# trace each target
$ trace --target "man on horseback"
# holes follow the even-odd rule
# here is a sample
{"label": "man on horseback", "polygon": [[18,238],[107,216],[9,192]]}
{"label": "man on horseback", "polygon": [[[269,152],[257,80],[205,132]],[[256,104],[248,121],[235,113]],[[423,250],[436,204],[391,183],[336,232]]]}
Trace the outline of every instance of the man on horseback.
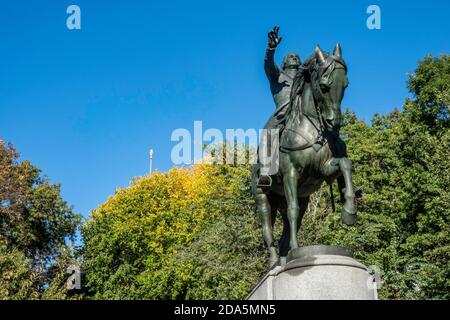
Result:
{"label": "man on horseback", "polygon": [[[341,116],[341,103],[348,85],[347,66],[343,58],[340,45],[336,44],[332,54],[322,51],[320,47],[316,46],[314,53],[306,62],[296,68],[293,79],[280,81],[281,74],[285,77],[287,69],[277,71],[278,78],[271,77],[271,87],[277,109],[264,128],[282,128],[283,132],[280,139],[264,139],[268,134],[263,135],[259,150],[275,149],[276,157],[271,156],[268,170],[265,152],[258,152],[258,163],[252,168],[252,188],[258,213],[260,215],[263,237],[269,251],[269,266],[277,263],[279,257],[294,257],[299,247],[297,235],[303,217],[307,210],[310,196],[319,189],[324,182],[330,185],[337,179],[341,201],[341,220],[347,225],[353,225],[356,221],[356,210],[355,193],[352,181],[352,164],[347,155],[344,141],[339,139]],[[273,227],[278,212],[283,220],[283,231],[279,243],[279,256],[275,245]],[[289,84],[289,88],[280,87],[291,93],[285,99],[286,106],[278,102],[282,100],[277,96],[282,90],[275,90],[280,83]],[[279,44],[280,40],[277,35],[278,27],[269,34],[269,50]],[[271,132],[272,137],[278,138],[279,132]]]}
{"label": "man on horseback", "polygon": [[[276,48],[280,43],[283,37],[278,37],[279,27],[275,26],[268,34],[268,48],[267,46],[264,62],[264,69],[270,85],[270,89],[276,106],[275,112],[273,113],[264,127],[270,135],[270,131],[278,128],[280,135],[285,125],[286,112],[290,103],[290,99],[291,91],[294,79],[301,65],[301,61],[299,55],[296,53],[290,53],[285,56],[281,69],[276,64],[274,60],[274,56]],[[264,174],[264,170],[260,170],[262,171],[258,180],[258,186],[267,187],[271,186],[271,179],[269,175]],[[270,136],[269,136],[266,141],[271,141]],[[262,164],[263,168],[267,166],[267,164]]]}

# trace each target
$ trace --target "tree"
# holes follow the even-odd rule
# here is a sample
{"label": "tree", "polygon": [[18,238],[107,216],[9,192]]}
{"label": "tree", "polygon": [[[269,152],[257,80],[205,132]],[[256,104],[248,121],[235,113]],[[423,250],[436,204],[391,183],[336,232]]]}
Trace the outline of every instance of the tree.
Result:
{"label": "tree", "polygon": [[348,107],[342,112],[341,121],[341,126],[344,127],[350,124],[354,124],[356,122],[357,118],[355,113]]}
{"label": "tree", "polygon": [[[441,59],[429,57],[420,62],[415,74],[411,74],[408,85],[416,99],[406,99],[403,111],[395,110],[386,115],[375,114],[371,127],[360,120],[347,125],[342,130],[347,139],[348,151],[354,166],[354,183],[362,188],[363,196],[358,200],[359,220],[355,227],[348,228],[339,223],[338,215],[329,213],[325,215],[314,242],[348,246],[354,250],[356,257],[368,265],[373,265],[379,268],[383,281],[380,291],[381,298],[424,299],[449,299],[450,275],[448,241],[450,237],[449,219],[450,211],[450,195],[448,189],[450,182],[450,173],[447,161],[450,155],[450,133],[448,129],[449,81],[450,70],[448,56],[442,55]],[[302,231],[306,234],[313,231],[308,222],[311,217],[307,213]]]}
{"label": "tree", "polygon": [[0,244],[0,300],[11,299],[39,299],[39,293],[36,288],[37,281],[37,274],[29,267],[30,263],[30,260],[26,258],[24,254],[16,249],[8,249],[6,245],[6,241],[2,240]]}
{"label": "tree", "polygon": [[449,55],[442,54],[440,58],[434,57],[430,55],[420,62],[414,73],[409,74],[408,88],[416,99],[408,100],[405,104],[405,111],[412,117],[412,121],[426,126],[431,133],[441,130],[450,128],[450,70]]}
{"label": "tree", "polygon": [[[0,139],[0,239],[2,243],[1,258],[5,263],[2,267],[2,271],[10,270],[12,274],[9,279],[23,279],[29,286],[29,290],[35,289],[30,295],[22,295],[19,290],[16,294],[5,295],[4,298],[13,298],[38,297],[52,281],[52,276],[46,272],[57,257],[60,250],[66,246],[66,241],[74,238],[81,219],[79,215],[73,213],[72,210],[62,198],[60,194],[60,185],[50,184],[48,178],[42,177],[39,169],[35,167],[28,161],[18,162],[19,154],[11,144],[6,144]],[[17,269],[5,261],[16,261]]]}
{"label": "tree", "polygon": [[254,203],[251,193],[250,169],[248,165],[223,165],[210,168],[218,171],[226,187],[207,203],[208,208],[214,208],[219,211],[219,215],[214,220],[195,236],[190,244],[179,248],[171,260],[162,268],[162,272],[169,274],[168,270],[175,270],[174,274],[184,274],[184,278],[173,276],[171,284],[176,283],[182,290],[184,299],[244,299],[266,271],[267,265],[267,252],[264,246],[258,216],[255,211]]}
{"label": "tree", "polygon": [[[216,246],[216,250],[210,253],[210,257],[223,250],[232,250],[238,243],[222,239],[217,242],[208,236],[219,228],[221,233],[227,231],[221,226],[233,219],[237,220],[233,230],[228,230],[230,235],[243,228],[249,233],[257,237],[259,241],[247,250],[260,253],[264,253],[257,224],[257,216],[253,213],[252,201],[248,193],[250,187],[248,166],[202,164],[187,168],[175,168],[166,173],[158,173],[134,180],[129,188],[117,190],[115,195],[91,214],[91,218],[84,228],[84,268],[87,273],[87,284],[94,298],[134,299],[138,298],[167,299],[192,298],[200,294],[190,286],[203,281],[195,276],[204,265],[199,266],[200,262],[186,258],[187,252],[199,258],[200,243],[204,240],[209,243],[209,248]],[[252,285],[252,280],[247,280],[234,296],[242,298]],[[240,241],[244,241],[241,248],[248,245],[245,234],[239,234]],[[242,255],[237,260],[248,262]],[[254,273],[261,272],[261,268],[255,268]],[[226,281],[227,286],[234,284]],[[238,225],[244,221],[245,225]]]}

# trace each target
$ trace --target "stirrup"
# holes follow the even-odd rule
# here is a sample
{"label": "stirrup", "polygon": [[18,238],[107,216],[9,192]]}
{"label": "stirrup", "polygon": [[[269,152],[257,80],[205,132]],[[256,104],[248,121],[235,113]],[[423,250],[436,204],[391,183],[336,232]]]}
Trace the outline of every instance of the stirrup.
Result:
{"label": "stirrup", "polygon": [[258,180],[257,183],[257,187],[261,187],[266,188],[271,187],[272,183],[272,178],[270,176],[266,175],[261,175]]}

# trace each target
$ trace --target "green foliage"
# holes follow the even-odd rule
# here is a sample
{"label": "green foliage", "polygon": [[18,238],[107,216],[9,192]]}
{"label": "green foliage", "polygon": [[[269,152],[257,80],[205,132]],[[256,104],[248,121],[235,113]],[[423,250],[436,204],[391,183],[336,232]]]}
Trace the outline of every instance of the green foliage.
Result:
{"label": "green foliage", "polygon": [[[253,266],[258,261],[262,262],[264,252],[258,227],[257,217],[253,210],[253,201],[250,197],[249,169],[247,165],[236,166],[203,164],[190,168],[170,170],[167,174],[157,173],[151,176],[135,180],[129,188],[118,190],[114,196],[92,213],[92,217],[84,229],[84,268],[87,273],[87,284],[94,298],[135,299],[173,299],[203,297],[228,297],[243,298],[263,270]],[[229,293],[203,291],[207,283],[220,283],[230,289],[230,278],[238,279],[239,275],[229,270],[223,273],[211,266],[221,264],[238,268],[237,260],[245,263],[254,275],[244,279]],[[249,252],[260,260],[248,261]],[[243,240],[247,243],[239,246]],[[205,277],[197,277],[201,273]],[[228,255],[224,256],[226,250]]]}
{"label": "green foliage", "polygon": [[440,58],[429,56],[419,62],[419,65],[414,74],[409,74],[409,78],[408,87],[416,99],[412,101],[406,101],[405,109],[411,116],[414,122],[418,122],[428,127],[431,132],[445,128],[449,129],[450,121],[449,115],[450,97],[450,65],[449,60],[450,56],[442,54]]}
{"label": "green foliage", "polygon": [[[208,205],[219,210],[219,215],[210,225],[198,234],[190,245],[180,249],[174,257],[177,267],[181,271],[185,266],[189,267],[189,273],[185,276],[184,291],[184,299],[242,299],[247,296],[252,286],[257,283],[266,270],[266,251],[263,245],[261,233],[257,216],[255,212],[253,200],[250,196],[250,171],[248,165],[234,166],[226,165],[220,169],[225,185],[229,185],[233,188],[228,188],[216,198],[212,198]],[[170,269],[173,265],[165,265]]]}
{"label": "green foliage", "polygon": [[344,127],[350,124],[354,124],[355,123],[357,119],[356,115],[351,109],[347,107],[342,113],[341,118],[341,126]]}
{"label": "green foliage", "polygon": [[450,65],[447,55],[440,59],[429,57],[420,62],[415,74],[410,76],[409,87],[415,96],[416,100],[407,100],[403,112],[396,110],[387,115],[375,115],[370,127],[360,120],[349,124],[341,130],[347,137],[348,152],[354,165],[354,184],[362,189],[364,195],[358,201],[358,222],[355,227],[348,228],[342,225],[337,214],[324,213],[319,227],[311,228],[311,215],[306,215],[301,233],[309,234],[313,231],[319,235],[303,244],[322,243],[342,245],[353,249],[357,258],[380,269],[383,282],[380,291],[381,298],[396,299],[450,299],[450,269],[449,265],[450,251],[449,241],[450,237],[449,217],[450,213],[450,169],[448,165],[450,141],[448,105]]}
{"label": "green foliage", "polygon": [[58,257],[61,250],[66,247],[66,240],[74,239],[76,230],[81,220],[79,215],[74,214],[72,210],[62,198],[60,194],[60,186],[56,184],[50,184],[47,178],[41,177],[39,169],[31,165],[29,161],[18,162],[19,155],[11,144],[7,145],[0,139],[0,241],[2,246],[0,252],[0,270],[3,276],[2,292],[0,298],[9,299],[40,298],[41,293],[52,283],[53,275],[47,271],[54,266],[54,262]]}
{"label": "green foliage", "polygon": [[4,241],[0,243],[0,300],[11,299],[39,299],[39,292],[36,290],[37,274],[29,268],[30,260],[26,258],[24,254],[16,249],[8,250],[8,249]]}
{"label": "green foliage", "polygon": [[80,263],[77,259],[79,254],[79,250],[71,248],[63,247],[60,251],[51,265],[47,270],[47,277],[51,279],[48,285],[42,293],[41,299],[48,300],[78,300],[86,298],[84,294],[83,285],[83,279],[82,274],[80,279],[82,287],[81,290],[74,289],[69,291],[67,288],[67,284],[70,275],[66,272],[69,266],[76,266],[81,269]]}

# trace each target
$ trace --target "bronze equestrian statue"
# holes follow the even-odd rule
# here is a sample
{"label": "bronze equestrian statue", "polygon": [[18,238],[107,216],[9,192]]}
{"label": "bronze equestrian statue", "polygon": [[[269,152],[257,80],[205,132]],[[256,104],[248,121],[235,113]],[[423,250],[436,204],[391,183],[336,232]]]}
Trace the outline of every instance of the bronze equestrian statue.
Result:
{"label": "bronze equestrian statue", "polygon": [[[348,84],[346,64],[343,59],[341,47],[337,43],[332,54],[322,51],[318,45],[313,55],[298,68],[293,80],[288,104],[284,113],[278,151],[279,172],[270,175],[270,184],[259,184],[261,164],[256,164],[253,169],[252,180],[252,187],[262,226],[264,240],[270,252],[270,266],[279,261],[273,234],[273,226],[277,212],[280,212],[284,225],[282,235],[279,242],[279,256],[287,256],[290,251],[298,248],[297,234],[304,214],[307,209],[310,195],[319,189],[323,182],[330,184],[337,179],[342,205],[341,218],[346,225],[353,225],[356,221],[356,206],[351,174],[351,162],[348,158],[345,144],[339,137],[341,117],[341,102]],[[277,27],[269,36],[269,48],[271,42],[279,43]],[[266,128],[270,129],[272,125],[277,126],[278,122],[270,119]]]}

